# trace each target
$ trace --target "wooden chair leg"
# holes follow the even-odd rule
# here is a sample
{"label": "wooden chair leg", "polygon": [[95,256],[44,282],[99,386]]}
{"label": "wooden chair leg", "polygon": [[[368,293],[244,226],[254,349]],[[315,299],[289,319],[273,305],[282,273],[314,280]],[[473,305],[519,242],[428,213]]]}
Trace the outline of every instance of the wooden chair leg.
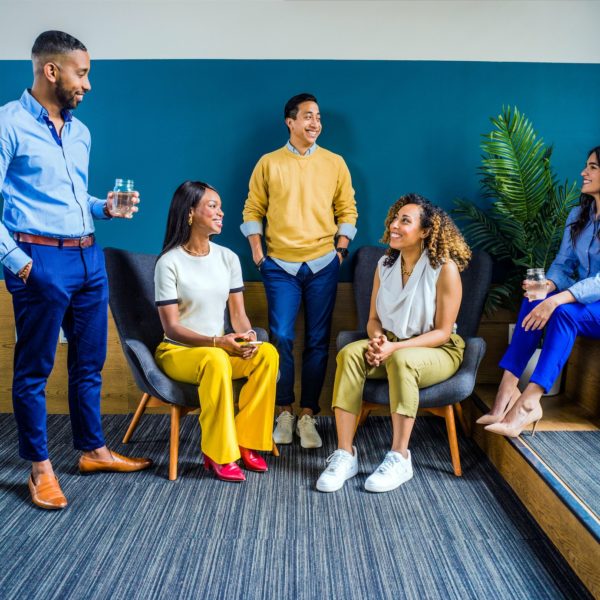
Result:
{"label": "wooden chair leg", "polygon": [[461,476],[462,474],[456,428],[453,407],[452,405],[447,405],[444,409],[446,425],[447,429],[451,457],[454,473],[457,476]]}
{"label": "wooden chair leg", "polygon": [[471,429],[465,417],[462,409],[462,405],[460,403],[456,403],[454,406],[461,428],[466,437],[471,437]]}
{"label": "wooden chair leg", "polygon": [[171,415],[170,449],[169,476],[169,480],[173,481],[177,479],[178,458],[179,442],[180,416],[182,411],[181,406],[171,405],[170,411]]}
{"label": "wooden chair leg", "polygon": [[147,405],[151,397],[148,393],[144,393],[140,401],[132,419],[128,429],[122,441],[125,444],[129,442],[138,424],[141,417],[144,413]]}
{"label": "wooden chair leg", "polygon": [[361,406],[361,411],[356,421],[355,429],[355,433],[359,426],[361,426],[366,420],[372,409],[367,405],[363,403]]}
{"label": "wooden chair leg", "polygon": [[278,457],[280,456],[280,454],[277,446],[275,442],[273,440],[273,445],[272,450],[271,452],[273,456]]}

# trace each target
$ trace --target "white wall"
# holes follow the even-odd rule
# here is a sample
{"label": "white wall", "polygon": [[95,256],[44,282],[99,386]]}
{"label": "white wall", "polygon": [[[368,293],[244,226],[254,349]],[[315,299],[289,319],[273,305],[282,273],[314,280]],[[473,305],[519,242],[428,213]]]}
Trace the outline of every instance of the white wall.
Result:
{"label": "white wall", "polygon": [[162,58],[335,59],[452,60],[587,63],[600,63],[600,0],[375,0],[371,1],[323,0],[82,0],[73,1],[0,0],[0,59],[28,59],[31,45],[37,34],[46,29],[63,29],[81,39],[89,49],[93,59],[151,59]]}

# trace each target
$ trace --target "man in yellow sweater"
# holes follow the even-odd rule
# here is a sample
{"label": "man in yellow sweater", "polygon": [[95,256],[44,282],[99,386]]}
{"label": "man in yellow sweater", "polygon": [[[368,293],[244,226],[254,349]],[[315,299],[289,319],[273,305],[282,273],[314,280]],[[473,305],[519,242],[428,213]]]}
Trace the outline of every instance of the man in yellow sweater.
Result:
{"label": "man in yellow sweater", "polygon": [[[317,448],[323,445],[313,418],[320,411],[319,398],[326,371],[330,331],[340,265],[348,253],[347,246],[356,233],[357,213],[350,173],[342,157],[317,146],[316,142],[322,128],[317,99],[309,94],[298,94],[285,104],[284,117],[291,138],[285,146],[261,157],[251,176],[248,197],[244,206],[242,231],[249,241],[255,263],[262,274],[268,303],[269,323],[272,339],[280,354],[280,374],[276,401],[280,411],[274,434],[275,442],[281,444],[292,443],[295,420],[292,410],[294,399],[294,372],[293,349],[295,322],[302,301],[304,305],[305,325],[305,346],[303,351],[300,412],[296,430],[303,448]],[[262,243],[263,231],[266,238],[266,255]]]}

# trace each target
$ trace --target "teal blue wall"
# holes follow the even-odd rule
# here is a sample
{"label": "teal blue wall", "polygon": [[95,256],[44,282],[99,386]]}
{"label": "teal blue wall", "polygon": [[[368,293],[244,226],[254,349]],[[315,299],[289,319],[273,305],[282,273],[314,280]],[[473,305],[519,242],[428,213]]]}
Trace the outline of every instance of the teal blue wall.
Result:
{"label": "teal blue wall", "polygon": [[[102,197],[117,177],[133,178],[142,196],[141,211],[132,222],[97,223],[101,244],[154,253],[160,250],[169,201],[177,185],[187,178],[209,181],[220,191],[226,214],[224,232],[216,241],[232,248],[241,256],[246,280],[258,279],[239,228],[250,173],[260,155],[285,144],[286,133],[281,110],[288,97],[303,90],[318,96],[325,126],[318,143],[344,156],[352,173],[359,211],[359,232],[353,247],[377,242],[382,232],[382,222],[389,205],[403,193],[415,190],[448,209],[457,195],[478,201],[479,136],[490,129],[489,116],[498,114],[503,104],[515,104],[531,118],[540,136],[555,146],[554,163],[561,178],[578,179],[588,148],[600,143],[600,65],[510,63],[369,61],[114,60],[92,62],[92,90],[76,113],[93,132],[89,192]],[[17,97],[32,81],[29,61],[0,61],[0,105]],[[343,278],[348,279],[348,265],[344,267]]]}

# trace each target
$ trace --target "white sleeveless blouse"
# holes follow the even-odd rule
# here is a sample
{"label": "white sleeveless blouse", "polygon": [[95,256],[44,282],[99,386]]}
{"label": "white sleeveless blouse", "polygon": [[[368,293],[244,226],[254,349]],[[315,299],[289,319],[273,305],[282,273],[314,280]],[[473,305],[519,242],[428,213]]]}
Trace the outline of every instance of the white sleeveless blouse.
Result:
{"label": "white sleeveless blouse", "polygon": [[392,267],[383,267],[384,255],[378,262],[378,268],[380,280],[380,286],[376,300],[376,307],[377,313],[384,329],[393,333],[401,340],[426,333],[433,329],[436,309],[436,285],[442,267],[433,268],[430,264],[426,249],[421,255],[407,281],[406,286],[403,286],[401,270],[401,257],[400,255]]}

